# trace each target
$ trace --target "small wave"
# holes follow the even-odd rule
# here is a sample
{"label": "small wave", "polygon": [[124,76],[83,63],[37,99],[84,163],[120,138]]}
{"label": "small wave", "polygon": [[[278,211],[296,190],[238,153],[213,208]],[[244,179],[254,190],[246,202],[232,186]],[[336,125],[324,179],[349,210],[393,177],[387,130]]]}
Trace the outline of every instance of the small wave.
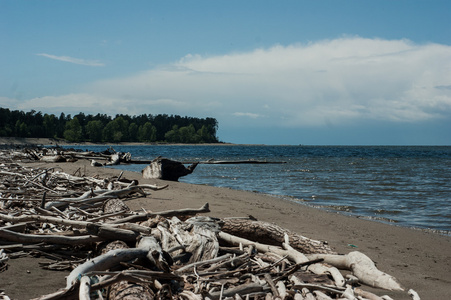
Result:
{"label": "small wave", "polygon": [[375,221],[379,221],[389,223],[398,223],[398,221],[393,219],[383,217],[375,216],[357,216],[358,218],[370,220]]}

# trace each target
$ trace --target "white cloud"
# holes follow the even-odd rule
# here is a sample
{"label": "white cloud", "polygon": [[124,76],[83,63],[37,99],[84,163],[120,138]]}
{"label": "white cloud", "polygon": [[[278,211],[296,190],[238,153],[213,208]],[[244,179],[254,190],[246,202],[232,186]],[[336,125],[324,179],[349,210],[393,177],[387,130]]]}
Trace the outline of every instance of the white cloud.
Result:
{"label": "white cloud", "polygon": [[40,53],[35,55],[46,57],[51,59],[56,60],[77,64],[91,66],[102,66],[106,65],[96,60],[90,60],[75,58],[67,56],[59,56],[44,53]]}
{"label": "white cloud", "polygon": [[262,117],[262,115],[253,113],[245,112],[236,112],[232,114],[235,116],[242,117],[246,117],[254,119],[261,117]]}
{"label": "white cloud", "polygon": [[268,49],[258,49],[248,52],[206,57],[190,54],[170,65],[162,66],[124,78],[108,79],[90,84],[82,93],[52,98],[48,97],[32,99],[22,104],[22,108],[52,107],[66,112],[68,106],[87,112],[143,114],[141,113],[161,113],[216,117],[222,126],[239,126],[245,122],[270,126],[326,126],[330,124],[350,124],[366,120],[386,122],[417,122],[451,117],[451,46],[432,44],[418,45],[406,40],[388,40],[353,37],[286,46],[277,45]]}

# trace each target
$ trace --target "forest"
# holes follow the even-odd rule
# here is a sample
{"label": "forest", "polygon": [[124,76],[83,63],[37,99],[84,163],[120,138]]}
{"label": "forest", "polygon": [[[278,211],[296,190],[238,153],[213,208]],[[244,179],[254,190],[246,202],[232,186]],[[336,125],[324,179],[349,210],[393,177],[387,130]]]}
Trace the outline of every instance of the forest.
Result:
{"label": "forest", "polygon": [[44,113],[33,110],[26,112],[0,107],[0,136],[7,137],[16,137],[51,138],[64,139],[70,142],[84,142],[103,143],[112,142],[116,143],[123,142],[141,142],[148,143],[157,142],[180,143],[218,143],[216,135],[218,124],[216,119],[207,117],[207,118],[182,117],[178,115],[157,114],[159,115],[144,114],[136,116],[117,114],[114,118],[105,114],[87,115],[81,112],[73,116],[62,113],[58,117],[53,114]]}

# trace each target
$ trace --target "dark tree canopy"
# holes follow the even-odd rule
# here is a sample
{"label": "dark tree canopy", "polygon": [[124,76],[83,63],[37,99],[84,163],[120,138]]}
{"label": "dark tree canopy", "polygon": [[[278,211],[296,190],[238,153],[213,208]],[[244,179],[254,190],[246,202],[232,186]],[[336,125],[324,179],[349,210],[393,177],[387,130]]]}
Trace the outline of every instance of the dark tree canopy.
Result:
{"label": "dark tree canopy", "polygon": [[52,114],[37,112],[33,110],[26,112],[16,110],[12,111],[7,108],[0,108],[0,136],[8,137],[63,138],[72,142],[81,142],[85,141],[94,142],[160,142],[183,143],[218,143],[216,135],[219,123],[213,118],[198,118],[175,115],[160,114],[156,115],[146,114],[135,116],[117,114],[114,118],[105,114],[87,115],[81,112],[73,116],[61,113],[59,117]]}

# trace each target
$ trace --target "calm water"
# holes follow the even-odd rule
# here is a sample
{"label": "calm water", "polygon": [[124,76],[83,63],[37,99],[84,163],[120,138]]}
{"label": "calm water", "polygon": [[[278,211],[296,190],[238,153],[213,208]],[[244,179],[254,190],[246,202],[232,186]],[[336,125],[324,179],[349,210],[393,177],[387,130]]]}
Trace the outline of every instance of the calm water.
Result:
{"label": "calm water", "polygon": [[[178,146],[158,145],[156,146],[114,146],[115,151],[130,152],[133,158],[150,160],[160,156],[184,162],[213,159],[218,160],[243,160],[252,159],[272,161],[285,161],[285,164],[264,164],[198,165],[193,174],[180,178],[183,182],[216,186],[265,193],[277,196],[273,201],[279,201],[278,197],[288,198],[301,203],[379,221],[410,227],[429,229],[445,234],[451,234],[451,147],[444,146],[278,146]],[[120,169],[140,172],[145,165],[120,165]],[[108,146],[83,146],[78,148],[99,151],[105,150]]]}

